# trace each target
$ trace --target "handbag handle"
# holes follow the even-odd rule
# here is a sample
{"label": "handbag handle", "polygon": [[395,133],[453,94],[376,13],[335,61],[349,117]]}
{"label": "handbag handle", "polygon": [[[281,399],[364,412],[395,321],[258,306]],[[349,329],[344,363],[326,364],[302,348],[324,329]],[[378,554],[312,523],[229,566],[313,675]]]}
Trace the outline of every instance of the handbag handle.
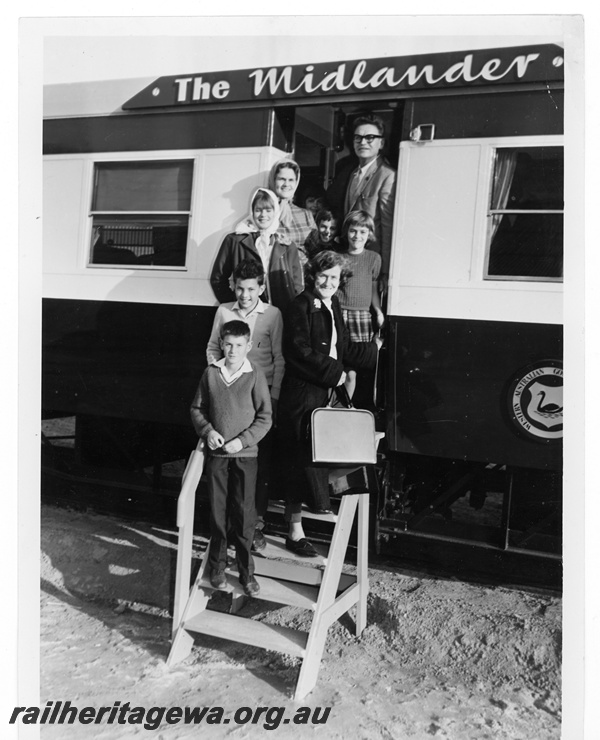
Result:
{"label": "handbag handle", "polygon": [[[374,408],[377,409],[378,399],[378,386],[379,368],[380,352],[378,348],[376,359],[376,363],[374,376],[373,389],[373,400]],[[378,333],[381,337],[381,328]]]}
{"label": "handbag handle", "polygon": [[336,387],[334,391],[340,403],[346,408],[354,408],[353,404],[349,396],[346,386],[343,384]]}

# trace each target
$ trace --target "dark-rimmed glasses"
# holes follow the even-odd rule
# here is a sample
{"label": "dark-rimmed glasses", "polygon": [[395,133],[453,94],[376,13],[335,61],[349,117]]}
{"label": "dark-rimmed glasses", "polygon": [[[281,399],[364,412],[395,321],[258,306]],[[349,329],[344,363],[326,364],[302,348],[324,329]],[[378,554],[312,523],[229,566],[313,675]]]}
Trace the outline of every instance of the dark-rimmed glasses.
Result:
{"label": "dark-rimmed glasses", "polygon": [[377,135],[370,134],[366,135],[353,135],[353,143],[360,144],[364,140],[369,144],[373,143],[374,140],[383,138],[383,135]]}

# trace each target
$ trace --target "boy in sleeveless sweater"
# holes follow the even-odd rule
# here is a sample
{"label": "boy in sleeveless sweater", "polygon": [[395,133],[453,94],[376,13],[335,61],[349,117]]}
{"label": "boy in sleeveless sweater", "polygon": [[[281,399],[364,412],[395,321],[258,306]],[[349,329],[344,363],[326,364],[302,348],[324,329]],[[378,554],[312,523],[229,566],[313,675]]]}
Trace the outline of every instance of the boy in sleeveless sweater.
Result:
{"label": "boy in sleeveless sweater", "polygon": [[251,364],[247,357],[252,346],[249,325],[242,320],[232,320],[221,326],[221,341],[224,357],[206,369],[202,377],[190,410],[194,427],[199,436],[205,440],[208,450],[206,472],[211,513],[210,521],[211,537],[208,559],[211,585],[220,591],[228,588],[225,574],[228,524],[228,514],[234,540],[240,582],[247,596],[256,596],[259,592],[259,586],[255,578],[251,547],[256,523],[255,502],[258,444],[272,426],[272,411],[270,395],[266,379],[262,371]]}

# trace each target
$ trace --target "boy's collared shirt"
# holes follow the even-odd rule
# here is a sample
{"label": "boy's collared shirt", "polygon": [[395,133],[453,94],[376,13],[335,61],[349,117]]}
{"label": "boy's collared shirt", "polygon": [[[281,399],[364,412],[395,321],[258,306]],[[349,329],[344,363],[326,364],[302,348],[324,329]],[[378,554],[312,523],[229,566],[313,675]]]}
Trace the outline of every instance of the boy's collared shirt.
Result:
{"label": "boy's collared shirt", "polygon": [[252,331],[256,322],[256,318],[258,314],[263,314],[267,308],[268,304],[263,301],[259,298],[256,304],[251,311],[244,315],[238,301],[234,302],[231,310],[239,314],[239,318],[246,321],[250,326]]}
{"label": "boy's collared shirt", "polygon": [[[257,320],[260,315],[264,314],[270,304],[263,301],[259,298],[258,302],[251,311],[244,315],[238,301],[235,301],[232,305],[228,304],[221,304],[221,309],[235,315],[231,318],[227,316],[227,321],[233,318],[244,321],[250,326],[251,335],[251,339],[254,343],[254,332]],[[208,358],[209,364],[216,364],[215,359],[215,352],[211,352],[210,342],[208,351],[212,354]],[[219,355],[221,353],[219,348]]]}
{"label": "boy's collared shirt", "polygon": [[221,304],[217,310],[207,348],[207,364],[213,364],[224,356],[220,344],[220,330],[222,325],[228,321],[235,319],[244,321],[250,326],[252,346],[248,358],[253,364],[263,370],[271,390],[271,394],[274,399],[278,399],[284,374],[285,364],[281,348],[282,344],[283,324],[281,313],[277,308],[259,299],[257,304],[247,316],[242,316],[238,302]]}
{"label": "boy's collared shirt", "polygon": [[230,385],[245,373],[251,373],[253,369],[248,359],[246,358],[239,369],[231,374],[226,365],[226,358],[221,359],[213,363],[220,368],[221,374],[226,383]]}

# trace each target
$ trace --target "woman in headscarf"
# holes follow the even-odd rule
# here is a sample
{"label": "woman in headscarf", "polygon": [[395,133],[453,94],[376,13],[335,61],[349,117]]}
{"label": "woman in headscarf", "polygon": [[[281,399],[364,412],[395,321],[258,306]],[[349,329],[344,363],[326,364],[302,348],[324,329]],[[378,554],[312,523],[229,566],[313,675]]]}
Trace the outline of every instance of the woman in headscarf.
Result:
{"label": "woman in headscarf", "polygon": [[220,303],[235,301],[235,295],[230,284],[230,277],[236,265],[244,259],[251,259],[262,263],[265,273],[266,289],[262,296],[264,300],[282,310],[302,291],[303,283],[302,272],[297,247],[280,230],[280,207],[278,199],[272,191],[265,188],[258,188],[252,195],[249,216],[237,225],[235,232],[226,236],[217,255],[210,277],[210,282],[216,297]]}
{"label": "woman in headscarf", "polygon": [[301,264],[303,264],[308,260],[304,256],[302,249],[307,237],[316,226],[313,214],[310,210],[297,206],[292,202],[300,181],[300,167],[296,162],[288,158],[284,158],[273,165],[269,177],[269,187],[275,194],[279,200],[280,209],[279,226],[279,233],[287,236],[299,248]]}

